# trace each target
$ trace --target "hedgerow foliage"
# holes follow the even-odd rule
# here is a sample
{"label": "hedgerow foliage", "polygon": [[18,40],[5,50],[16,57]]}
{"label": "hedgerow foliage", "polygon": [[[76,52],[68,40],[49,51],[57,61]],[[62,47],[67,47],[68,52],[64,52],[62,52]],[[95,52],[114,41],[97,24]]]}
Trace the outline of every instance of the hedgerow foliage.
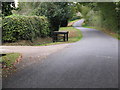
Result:
{"label": "hedgerow foliage", "polygon": [[118,32],[118,22],[119,20],[117,16],[117,12],[116,7],[117,7],[116,3],[110,2],[106,3],[97,3],[97,5],[99,9],[99,11],[96,15],[94,14],[95,17],[94,18],[96,17],[96,22],[100,23],[98,24],[100,25],[95,25],[106,29],[107,29],[114,32]]}
{"label": "hedgerow foliage", "polygon": [[48,36],[50,32],[49,28],[49,24],[46,18],[45,17],[31,16],[7,16],[9,17],[5,17],[3,20],[2,31],[3,29],[2,34],[2,38],[3,40],[1,41],[6,42],[13,42],[19,40],[28,40],[32,41],[38,37],[44,37]]}
{"label": "hedgerow foliage", "polygon": [[78,10],[76,11],[79,11],[82,15],[85,20],[85,24],[88,25],[98,27],[103,28],[110,31],[117,33],[120,33],[119,26],[120,28],[119,20],[120,22],[120,2],[104,2],[88,3],[80,3],[82,2],[76,4]]}

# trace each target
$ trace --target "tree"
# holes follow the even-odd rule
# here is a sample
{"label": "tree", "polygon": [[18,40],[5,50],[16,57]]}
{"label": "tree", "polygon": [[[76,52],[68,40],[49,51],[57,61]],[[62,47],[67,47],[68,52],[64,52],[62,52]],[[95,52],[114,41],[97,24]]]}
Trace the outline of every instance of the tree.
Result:
{"label": "tree", "polygon": [[112,2],[107,2],[109,3],[102,2],[104,3],[97,3],[97,7],[98,6],[100,11],[102,12],[100,13],[102,18],[102,25],[103,27],[115,32],[118,30],[118,20],[119,20],[117,16],[117,14],[116,7],[117,7],[116,3]]}
{"label": "tree", "polygon": [[59,7],[62,8],[61,14],[62,12],[63,16],[61,19],[61,27],[66,27],[68,25],[68,21],[71,17],[72,19],[73,14],[74,14],[73,10],[73,6],[72,3],[64,2],[60,2],[62,3],[57,3],[61,6]]}
{"label": "tree", "polygon": [[84,3],[78,2],[80,3],[76,3],[76,13],[80,12],[82,16],[82,18],[84,18],[86,24],[87,24],[90,17],[88,14],[89,14],[89,13],[92,9],[92,4],[90,3]]}
{"label": "tree", "polygon": [[18,6],[19,6],[18,14],[27,15],[33,15],[42,16],[46,16],[48,18],[51,25],[50,26],[51,31],[58,31],[60,26],[67,26],[68,22],[68,20],[72,17],[73,13],[73,6],[71,1],[71,3],[69,2],[70,3],[66,2],[19,2]]}
{"label": "tree", "polygon": [[15,3],[13,2],[2,2],[1,5],[2,9],[2,13],[5,17],[6,16],[12,15],[12,11],[15,7]]}
{"label": "tree", "polygon": [[18,9],[16,13],[22,15],[32,15],[33,13],[32,12],[37,8],[38,8],[41,3],[39,2],[18,2]]}
{"label": "tree", "polygon": [[97,2],[93,3],[89,2],[90,3],[85,2],[87,3],[78,2],[77,4],[76,2],[76,11],[81,13],[83,18],[85,19],[87,25],[98,27],[100,27],[113,32],[117,32],[120,33],[119,26],[120,28],[120,22],[119,24],[120,20],[120,2]]}
{"label": "tree", "polygon": [[36,8],[35,15],[41,16],[42,15],[46,16],[49,20],[51,24],[51,30],[54,31],[58,31],[60,26],[67,26],[68,20],[71,16],[71,10],[69,4],[66,2],[46,2],[48,3],[45,2],[41,3],[37,9]]}

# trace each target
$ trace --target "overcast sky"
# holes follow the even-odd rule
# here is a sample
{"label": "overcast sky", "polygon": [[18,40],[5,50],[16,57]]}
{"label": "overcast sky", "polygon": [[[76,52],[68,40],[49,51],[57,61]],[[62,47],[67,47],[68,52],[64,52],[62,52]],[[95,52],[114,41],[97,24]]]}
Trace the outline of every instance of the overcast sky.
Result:
{"label": "overcast sky", "polygon": [[18,5],[18,0],[14,0],[15,2],[16,8]]}

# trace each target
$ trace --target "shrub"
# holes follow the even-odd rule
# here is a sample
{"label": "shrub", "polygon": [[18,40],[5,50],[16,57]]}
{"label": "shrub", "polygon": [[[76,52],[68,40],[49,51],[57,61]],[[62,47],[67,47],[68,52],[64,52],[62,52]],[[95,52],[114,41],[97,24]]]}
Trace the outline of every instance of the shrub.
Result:
{"label": "shrub", "polygon": [[9,17],[5,17],[3,20],[2,33],[2,40],[5,42],[14,42],[18,40],[28,40],[32,41],[38,37],[44,37],[48,36],[50,32],[49,28],[49,24],[46,18],[45,17],[31,16],[7,16]]}

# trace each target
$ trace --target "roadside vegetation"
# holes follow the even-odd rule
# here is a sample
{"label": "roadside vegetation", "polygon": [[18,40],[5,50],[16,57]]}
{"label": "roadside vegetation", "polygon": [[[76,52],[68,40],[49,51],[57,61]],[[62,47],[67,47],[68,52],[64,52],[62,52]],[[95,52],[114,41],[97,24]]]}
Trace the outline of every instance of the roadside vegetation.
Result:
{"label": "roadside vegetation", "polygon": [[17,53],[10,53],[6,54],[1,54],[4,55],[0,57],[0,63],[2,71],[3,78],[4,77],[6,77],[10,74],[16,70],[15,64],[20,61],[21,57],[21,54]]}
{"label": "roadside vegetation", "polygon": [[83,23],[83,27],[92,28],[94,28],[102,31],[116,38],[120,39],[120,17],[119,19],[120,15],[120,2],[107,2],[109,3],[103,2],[99,3],[99,2],[97,3],[77,3],[77,5],[76,6],[78,11],[81,12],[83,19],[84,17],[85,22]]}
{"label": "roadside vegetation", "polygon": [[15,42],[9,43],[11,42],[5,43],[3,43],[3,45],[7,45],[10,46],[8,45],[12,46],[10,45],[15,46],[20,46],[18,45],[25,46],[36,46],[37,44],[37,46],[52,45],[58,44],[71,43],[78,41],[82,38],[82,34],[81,31],[71,26],[75,23],[73,22],[75,22],[81,19],[77,19],[75,20],[69,21],[68,25],[71,25],[66,27],[62,27],[58,30],[61,31],[68,31],[69,33],[69,41],[65,42],[54,42],[53,44],[52,37],[37,38],[33,41],[32,42],[29,40],[19,40]]}
{"label": "roadside vegetation", "polygon": [[[2,8],[0,15],[0,27],[2,27],[2,44],[4,45],[19,46],[17,45],[26,46],[42,46],[60,44],[72,43],[78,41],[82,38],[82,34],[81,31],[73,27],[72,26],[75,22],[81,19],[83,19],[86,21],[83,23],[83,27],[92,28],[94,28],[102,31],[119,39],[120,39],[120,2],[88,2],[38,2],[18,2],[18,7],[15,7],[15,5],[14,1],[12,2],[3,2],[0,4]],[[10,53],[0,57],[0,62],[1,66],[2,74],[1,76],[6,77],[13,72],[17,71],[16,70],[15,64],[21,60],[21,54],[17,53]],[[54,31],[67,31],[69,32],[69,36],[68,41],[64,42],[62,41],[53,43],[52,38],[52,36]]]}
{"label": "roadside vegetation", "polygon": [[3,28],[2,37],[2,41],[5,42],[15,42],[19,40],[28,40],[32,42],[37,38],[41,37],[42,38],[46,37],[50,34],[49,25],[47,18],[46,18],[42,16],[40,17],[41,16],[37,17],[39,16],[22,16],[18,15],[16,16],[8,16],[3,19],[3,24],[2,28],[3,26],[2,30]]}
{"label": "roadside vegetation", "polygon": [[[73,43],[79,41],[82,38],[82,32],[80,30],[73,27],[62,27],[60,28],[60,31],[68,31],[69,32],[69,36],[68,37],[69,37],[69,40],[65,42],[63,42],[63,39],[61,40],[61,42],[55,42],[53,43],[53,42],[42,44],[39,46],[56,45],[56,44],[66,44],[66,43]],[[39,45],[39,44],[38,45]]]}
{"label": "roadside vegetation", "polygon": [[[112,36],[117,38],[120,39],[120,2],[20,2],[18,3],[18,7],[15,7],[15,5],[14,1],[12,2],[3,2],[0,4],[2,8],[0,15],[0,23],[0,27],[2,27],[2,44],[5,45],[12,45],[17,46],[15,45],[28,46],[41,46],[59,44],[72,43],[77,41],[81,39],[82,35],[81,31],[73,27],[72,26],[75,22],[83,18],[86,21],[83,23],[83,27],[92,28],[94,28],[100,30],[107,33]],[[6,56],[4,56],[0,57],[0,60],[1,66],[3,70],[3,76],[6,76],[15,70],[14,64],[19,57],[21,55],[17,53],[12,53],[10,54],[6,54]],[[66,42],[57,42],[53,43],[52,40],[52,33],[55,31],[69,31],[69,40]]]}
{"label": "roadside vegetation", "polygon": [[[120,18],[119,19],[120,13],[120,2],[96,2],[92,3],[82,2],[37,2],[20,2],[18,3],[18,7],[15,7],[15,3],[13,2],[2,2],[1,4],[3,8],[2,13],[0,16],[2,19],[2,41],[3,45],[42,45],[53,42],[52,41],[52,33],[55,31],[63,30],[71,32],[78,31],[75,29],[73,29],[74,31],[71,30],[72,27],[71,27],[73,23],[83,18],[85,21],[83,25],[85,27],[94,27],[99,28],[105,32],[106,32],[115,37],[120,38],[119,34],[120,32],[119,28],[120,26],[120,22],[119,24]],[[70,35],[68,43],[71,42],[77,41],[77,39],[73,40],[71,40],[71,35]],[[73,37],[76,38],[76,37],[77,36]]]}

